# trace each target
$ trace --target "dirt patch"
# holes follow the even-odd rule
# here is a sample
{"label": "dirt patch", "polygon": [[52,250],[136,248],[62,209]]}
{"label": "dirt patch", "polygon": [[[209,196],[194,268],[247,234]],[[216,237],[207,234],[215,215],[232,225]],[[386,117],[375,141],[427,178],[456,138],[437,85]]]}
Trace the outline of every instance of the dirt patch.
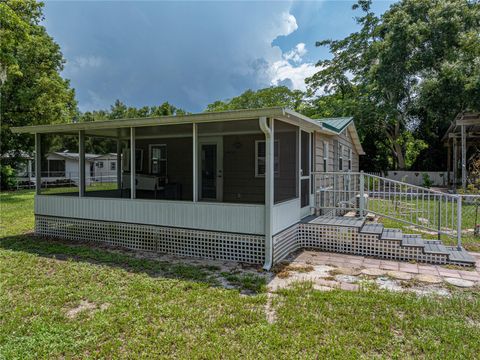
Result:
{"label": "dirt patch", "polygon": [[267,321],[269,324],[273,324],[276,320],[276,312],[273,306],[273,297],[277,295],[270,292],[268,292],[267,295],[267,301],[265,305],[265,312]]}
{"label": "dirt patch", "polygon": [[309,264],[294,264],[286,262],[282,262],[278,264],[277,264],[272,268],[272,272],[278,277],[283,279],[286,278],[290,277],[292,272],[299,273],[307,273],[311,272],[315,270],[313,266]]}
{"label": "dirt patch", "polygon": [[67,310],[66,315],[69,319],[73,319],[77,317],[80,313],[85,312],[89,312],[89,313],[93,312],[97,310],[101,310],[102,311],[107,309],[110,305],[111,304],[106,303],[99,305],[96,304],[87,300],[81,300],[79,304],[76,306]]}

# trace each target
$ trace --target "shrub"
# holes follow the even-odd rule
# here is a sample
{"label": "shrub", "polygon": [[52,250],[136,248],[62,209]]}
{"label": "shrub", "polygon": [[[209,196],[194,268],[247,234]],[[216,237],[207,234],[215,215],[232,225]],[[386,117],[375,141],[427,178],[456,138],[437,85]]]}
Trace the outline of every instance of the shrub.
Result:
{"label": "shrub", "polygon": [[0,165],[0,190],[8,190],[14,188],[16,184],[16,178],[15,170],[9,165]]}
{"label": "shrub", "polygon": [[433,185],[433,181],[430,178],[427,172],[422,174],[423,182],[422,186],[428,188],[429,188]]}

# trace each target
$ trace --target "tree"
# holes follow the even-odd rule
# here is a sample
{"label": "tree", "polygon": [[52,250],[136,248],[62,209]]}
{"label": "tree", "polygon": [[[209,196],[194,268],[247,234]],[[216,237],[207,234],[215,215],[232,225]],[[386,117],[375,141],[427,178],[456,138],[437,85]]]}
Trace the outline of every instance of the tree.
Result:
{"label": "tree", "polygon": [[226,101],[216,101],[208,105],[206,109],[207,112],[222,111],[231,110],[260,108],[280,106],[290,108],[297,111],[301,110],[302,104],[305,94],[299,90],[292,90],[285,86],[278,86],[276,87],[270,87],[262,89],[256,91],[248,90],[238,96]]}
{"label": "tree", "polygon": [[[318,42],[317,46],[329,46],[333,57],[316,63],[321,69],[306,81],[314,92],[323,89],[326,94],[340,94],[345,97],[355,94],[357,106],[367,110],[368,115],[358,126],[380,130],[394,161],[393,166],[403,169],[416,161],[411,157],[419,154],[426,141],[435,146],[441,146],[438,139],[456,113],[466,109],[478,109],[480,102],[480,78],[479,74],[480,54],[479,30],[480,8],[478,3],[465,0],[404,0],[394,4],[379,18],[371,10],[369,0],[360,0],[353,8],[360,9],[364,14],[356,19],[362,29],[340,40],[327,40]],[[444,100],[446,105],[437,107]]]}
{"label": "tree", "polygon": [[159,117],[163,116],[182,115],[187,114],[186,111],[167,102],[165,102],[158,106],[145,106],[140,108],[130,107],[121,101],[117,99],[114,104],[110,108],[110,110],[95,110],[91,112],[86,112],[80,115],[80,121],[85,122],[111,119],[132,118]]}
{"label": "tree", "polygon": [[[7,0],[0,3],[0,42],[1,106],[0,110],[1,124],[1,134],[0,155],[15,154],[21,149],[25,151],[33,150],[33,140],[31,136],[11,134],[10,126],[18,126],[70,122],[77,114],[74,90],[70,88],[69,82],[61,77],[60,73],[63,68],[64,60],[59,47],[47,33],[44,27],[38,24],[43,19],[42,10],[43,4],[32,0]],[[15,163],[16,157],[10,157],[8,162]]]}

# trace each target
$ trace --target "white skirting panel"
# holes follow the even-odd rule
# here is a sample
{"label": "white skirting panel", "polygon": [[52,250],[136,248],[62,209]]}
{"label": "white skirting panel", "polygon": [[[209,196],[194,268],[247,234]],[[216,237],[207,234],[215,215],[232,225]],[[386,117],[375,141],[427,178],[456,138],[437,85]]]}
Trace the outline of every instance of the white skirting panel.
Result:
{"label": "white skirting panel", "polygon": [[265,230],[264,213],[264,205],[244,204],[214,203],[175,201],[131,199],[98,198],[88,197],[80,198],[73,196],[36,195],[35,200],[35,215],[41,215],[107,221],[144,224],[228,232],[263,235]]}
{"label": "white skirting panel", "polygon": [[300,199],[297,198],[274,205],[273,210],[273,235],[287,228],[301,220],[300,207]]}

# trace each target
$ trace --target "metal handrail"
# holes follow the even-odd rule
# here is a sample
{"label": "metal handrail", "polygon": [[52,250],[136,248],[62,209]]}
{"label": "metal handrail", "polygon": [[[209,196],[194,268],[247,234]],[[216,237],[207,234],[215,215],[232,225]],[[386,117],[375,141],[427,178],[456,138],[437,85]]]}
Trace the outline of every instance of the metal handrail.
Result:
{"label": "metal handrail", "polygon": [[[315,206],[318,212],[339,215],[347,211],[355,210],[358,216],[363,217],[368,212],[417,227],[436,232],[439,238],[443,235],[457,238],[457,246],[461,247],[462,223],[462,196],[455,194],[450,194],[375,175],[356,172],[346,171],[342,172],[313,172],[313,179],[315,186],[316,201]],[[345,203],[354,204],[353,207],[346,208]]]}

